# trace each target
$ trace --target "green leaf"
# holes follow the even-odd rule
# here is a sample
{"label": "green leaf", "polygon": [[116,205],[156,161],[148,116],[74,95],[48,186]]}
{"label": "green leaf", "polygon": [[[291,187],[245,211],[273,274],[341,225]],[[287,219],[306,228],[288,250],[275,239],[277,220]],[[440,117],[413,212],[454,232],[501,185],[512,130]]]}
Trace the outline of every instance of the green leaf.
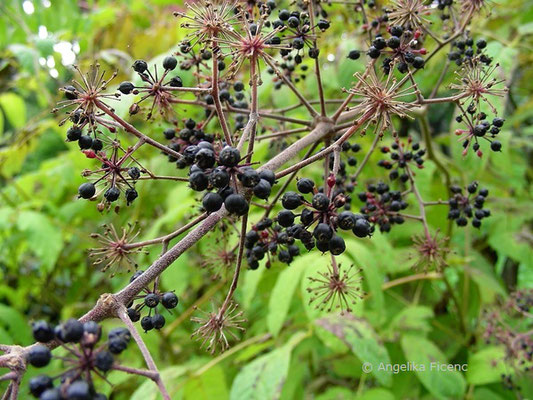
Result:
{"label": "green leaf", "polygon": [[393,393],[388,390],[381,388],[375,388],[366,391],[360,396],[356,397],[357,400],[395,400],[395,397]]}
{"label": "green leaf", "polygon": [[304,339],[307,335],[300,332],[295,334],[286,345],[256,359],[241,369],[238,375],[234,379],[230,395],[230,400],[248,400],[279,399],[281,396],[283,385],[286,379],[291,356],[291,351],[300,341]]}
{"label": "green leaf", "polygon": [[243,308],[248,309],[251,304],[255,294],[264,272],[267,269],[263,268],[260,268],[256,270],[251,270],[245,271],[241,288],[242,294],[242,302]]}
{"label": "green leaf", "polygon": [[439,399],[462,398],[466,385],[463,377],[458,371],[451,371],[441,368],[447,361],[441,350],[433,343],[420,335],[408,334],[402,337],[401,344],[406,360],[416,368],[415,372],[419,380],[430,393]]}
{"label": "green leaf", "polygon": [[217,365],[209,369],[201,375],[188,380],[184,389],[184,395],[185,399],[197,400],[206,399],[204,400],[215,399],[225,400],[229,398],[229,394],[227,389],[224,371],[222,367]]}
{"label": "green leaf", "polygon": [[397,335],[410,331],[414,331],[427,332],[431,330],[430,321],[434,314],[431,308],[424,306],[408,306],[395,315],[387,330],[391,338],[393,338]]}
{"label": "green leaf", "polygon": [[36,61],[39,56],[38,52],[34,49],[28,46],[20,44],[13,44],[9,46],[9,50],[13,53],[25,70],[32,73],[35,73],[35,69]]}
{"label": "green leaf", "polygon": [[468,370],[466,375],[466,379],[469,384],[478,385],[482,385],[490,383],[499,382],[502,374],[507,374],[510,372],[510,368],[504,363],[505,352],[502,347],[495,346],[491,346],[469,356],[468,361]]}
{"label": "green leaf", "polygon": [[355,318],[349,314],[344,316],[336,315],[330,315],[322,318],[315,321],[316,324],[327,330],[344,342],[361,361],[363,363],[368,363],[372,369],[372,373],[381,384],[386,386],[390,386],[392,382],[392,376],[391,371],[384,370],[378,367],[383,364],[390,364],[390,359],[387,350],[378,340],[377,335],[367,321],[363,319]]}
{"label": "green leaf", "polygon": [[19,214],[17,224],[19,229],[23,231],[28,235],[29,247],[39,258],[46,270],[51,270],[55,264],[63,246],[63,241],[59,228],[53,225],[51,221],[44,215],[33,211],[24,211]]}
{"label": "green leaf", "polygon": [[532,22],[525,24],[518,27],[518,32],[519,34],[524,36],[533,34],[533,22]]}
{"label": "green leaf", "polygon": [[1,323],[0,337],[6,336],[6,334],[10,336],[17,345],[28,345],[33,342],[31,334],[31,330],[23,315],[15,309],[4,304],[0,304],[0,325]]}
{"label": "green leaf", "polygon": [[474,395],[474,400],[503,400],[503,397],[486,388],[482,387],[484,388],[479,388],[475,390]]}
{"label": "green leaf", "polygon": [[356,240],[351,238],[346,238],[347,254],[355,263],[359,267],[363,270],[365,285],[368,285],[368,292],[373,294],[370,301],[378,312],[383,312],[384,308],[384,297],[382,289],[382,285],[384,280],[382,271],[377,264],[378,258],[366,247],[362,244],[360,240]]}
{"label": "green leaf", "polygon": [[269,307],[269,312],[267,316],[267,323],[269,331],[275,336],[279,333],[287,315],[293,296],[295,290],[300,280],[302,273],[310,261],[310,256],[304,256],[283,270],[279,275],[275,285],[270,296]]}
{"label": "green leaf", "polygon": [[355,394],[350,390],[344,387],[337,386],[328,388],[325,392],[315,397],[315,400],[347,400],[356,399]]}
{"label": "green leaf", "polygon": [[7,119],[12,126],[17,129],[21,128],[25,125],[26,121],[26,106],[24,102],[23,98],[16,94],[11,92],[8,92],[0,95],[0,107],[2,108]]}

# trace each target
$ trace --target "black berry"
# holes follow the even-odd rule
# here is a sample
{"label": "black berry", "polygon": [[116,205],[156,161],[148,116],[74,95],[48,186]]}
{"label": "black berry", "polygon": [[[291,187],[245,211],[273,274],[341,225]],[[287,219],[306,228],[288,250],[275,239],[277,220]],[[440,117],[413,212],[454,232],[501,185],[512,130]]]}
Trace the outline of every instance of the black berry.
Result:
{"label": "black berry", "polygon": [[46,366],[50,362],[51,358],[51,353],[48,347],[38,344],[30,348],[27,354],[27,359],[30,364],[38,368]]}

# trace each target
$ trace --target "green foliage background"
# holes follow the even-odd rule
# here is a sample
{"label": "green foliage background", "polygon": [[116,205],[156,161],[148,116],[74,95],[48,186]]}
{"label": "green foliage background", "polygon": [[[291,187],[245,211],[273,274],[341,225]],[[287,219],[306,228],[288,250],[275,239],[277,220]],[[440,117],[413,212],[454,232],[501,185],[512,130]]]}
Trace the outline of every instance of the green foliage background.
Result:
{"label": "green foliage background", "polygon": [[[508,120],[501,135],[504,152],[463,158],[449,123],[454,107],[433,107],[429,114],[435,142],[448,152],[440,153],[458,184],[463,185],[477,178],[490,191],[491,216],[478,232],[470,227],[453,231],[449,268],[445,270],[451,289],[433,272],[430,277],[392,286],[386,282],[413,276],[411,238],[421,227],[410,222],[386,235],[376,233],[371,241],[350,240],[343,262],[363,268],[363,289],[370,295],[355,308],[356,319],[345,319],[319,312],[307,304],[306,278],[329,261],[316,253],[298,258],[289,268],[276,264],[269,270],[246,271],[237,295],[248,320],[246,335],[229,352],[211,358],[190,337],[194,327],[189,320],[193,304],[199,301],[208,310],[210,296],[220,299],[227,284],[210,281],[211,273],[199,267],[202,258],[214,244],[213,236],[176,261],[162,279],[163,288],[176,291],[182,302],[164,330],[144,335],[174,399],[397,399],[432,398],[511,399],[518,395],[503,388],[499,375],[514,371],[502,361],[503,348],[484,344],[482,311],[518,288],[533,287],[531,175],[530,165],[533,109],[531,98],[533,11],[528,1],[504,0],[489,3],[488,12],[474,21],[472,35],[489,39],[489,53],[501,64],[511,88],[509,97],[498,104]],[[167,0],[93,1],[53,0],[48,8],[45,1],[33,0],[34,12],[26,15],[19,0],[2,0],[0,10],[0,343],[27,345],[32,342],[29,321],[42,318],[53,321],[81,315],[93,306],[101,293],[116,291],[127,283],[129,276],[119,273],[113,280],[92,266],[85,250],[96,245],[88,236],[106,222],[121,226],[137,220],[146,239],[169,232],[190,218],[198,204],[193,192],[170,182],[145,182],[137,186],[141,197],[123,212],[99,214],[94,203],[76,200],[77,187],[84,181],[79,173],[93,163],[64,142],[65,127],[59,127],[50,110],[59,98],[57,89],[72,77],[72,69],[62,66],[58,42],[79,43],[78,63],[86,68],[96,58],[108,69],[121,71],[114,83],[133,78],[130,67],[134,59],[157,60],[170,52],[184,35],[171,13],[183,4]],[[325,62],[324,77],[327,92],[334,95],[342,87],[349,87],[354,72],[363,65],[344,58],[350,48],[361,47],[355,32],[343,32],[343,20],[333,21],[331,37],[345,36],[340,42],[328,41],[320,52],[336,55],[336,62]],[[362,362],[425,363],[430,360],[470,365],[467,373],[361,373]],[[154,383],[114,372],[109,377],[115,386],[100,386],[115,399],[157,399]],[[446,198],[443,178],[429,161],[416,177],[424,199]],[[278,107],[291,104],[291,94],[274,91],[268,78],[260,89],[261,103]],[[175,168],[156,152],[143,149],[141,157],[151,170],[172,173]],[[428,213],[431,227],[447,231],[445,208],[435,207]],[[460,332],[457,311],[449,300],[450,289],[463,309],[467,334]],[[422,88],[428,91],[439,77],[430,67],[422,75]],[[141,355],[133,347],[122,357],[132,366],[143,366]],[[147,125],[140,118],[134,122],[156,138],[165,127],[159,124]],[[533,387],[525,376],[517,376],[524,398],[533,397]],[[363,178],[384,175],[376,165],[380,154],[375,154]],[[156,247],[137,261],[145,269],[161,252]],[[271,151],[265,142],[256,150],[260,157],[268,157]],[[415,137],[419,134],[416,121],[405,126]],[[307,93],[312,98],[316,87],[308,78]],[[365,149],[371,145],[369,136],[358,140]],[[194,116],[193,110],[181,108],[182,117]],[[117,109],[125,116],[129,104],[121,104]],[[106,328],[118,325],[118,321],[105,321]],[[40,25],[46,27],[47,34],[38,35]],[[30,369],[24,381],[37,372]],[[50,76],[52,64],[58,76]],[[57,363],[47,368],[57,372]],[[184,81],[193,79],[184,72]]]}

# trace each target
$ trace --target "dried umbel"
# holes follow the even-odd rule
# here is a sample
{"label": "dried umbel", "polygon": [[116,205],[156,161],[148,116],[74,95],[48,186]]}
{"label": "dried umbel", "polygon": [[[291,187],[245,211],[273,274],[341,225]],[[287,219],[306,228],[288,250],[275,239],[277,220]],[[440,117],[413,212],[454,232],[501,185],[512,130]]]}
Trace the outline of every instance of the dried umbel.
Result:
{"label": "dried umbel", "polygon": [[104,113],[100,109],[99,104],[107,105],[106,101],[113,100],[118,100],[117,95],[113,94],[105,93],[109,84],[116,76],[118,72],[114,72],[109,78],[105,79],[106,71],[100,71],[100,64],[91,65],[89,72],[85,74],[80,70],[78,66],[73,66],[80,78],[72,81],[73,85],[66,86],[60,90],[65,94],[66,100],[59,102],[57,107],[51,111],[55,113],[67,109],[67,117],[60,121],[61,126],[68,120],[81,129],[88,125],[89,130],[94,133],[99,125],[109,129],[113,133],[116,128],[111,122],[103,118]]}
{"label": "dried umbel", "polygon": [[353,305],[355,305],[358,300],[362,299],[363,295],[361,288],[361,270],[356,268],[352,264],[347,268],[343,268],[341,264],[337,265],[332,263],[326,272],[317,271],[318,277],[309,277],[310,284],[307,290],[311,294],[310,304],[314,304],[317,309],[331,311],[340,311],[341,315],[346,312],[351,313]]}
{"label": "dried umbel", "polygon": [[365,76],[359,73],[354,74],[357,80],[357,84],[352,88],[348,92],[360,98],[361,102],[350,110],[362,119],[375,123],[377,132],[381,132],[387,129],[391,124],[391,120],[392,116],[398,116],[402,118],[409,118],[409,112],[416,106],[412,103],[406,101],[408,97],[414,95],[417,90],[413,86],[403,87],[398,83],[391,72],[382,78],[379,78],[373,71]]}
{"label": "dried umbel", "polygon": [[442,271],[447,266],[446,257],[450,250],[447,246],[448,238],[439,235],[438,230],[433,236],[427,235],[418,235],[413,237],[413,242],[416,252],[415,257],[416,259],[413,265],[413,269],[423,269],[425,272],[432,268],[438,271]]}
{"label": "dried umbel", "polygon": [[[290,50],[290,46],[283,44],[277,34],[284,29],[281,27],[275,28],[267,32],[264,26],[264,19],[262,18],[256,23],[244,25],[244,33],[232,35],[226,39],[216,41],[220,44],[222,49],[226,49],[230,51],[230,55],[233,60],[229,67],[230,78],[234,76],[239,72],[246,61],[255,64],[252,68],[257,69],[257,77],[261,77],[260,70],[260,65],[259,61],[262,60],[268,65],[273,65],[277,63],[276,59],[268,51]],[[257,78],[252,76],[252,79]]]}
{"label": "dried umbel", "polygon": [[431,22],[427,17],[431,12],[431,8],[427,6],[425,1],[421,0],[398,0],[393,2],[390,13],[387,13],[389,24],[392,26],[398,25],[406,29],[414,31],[418,29],[424,31],[427,29]]}
{"label": "dried umbel", "polygon": [[220,230],[214,244],[206,246],[199,258],[199,262],[201,266],[210,270],[213,274],[211,278],[214,280],[222,279],[226,278],[231,269],[235,264],[237,256],[236,251],[238,246],[231,246],[228,242],[228,237],[227,226],[224,230]]}
{"label": "dried umbel", "polygon": [[137,269],[138,265],[134,257],[137,254],[149,254],[141,247],[131,246],[140,233],[140,231],[136,224],[130,224],[118,231],[112,224],[103,226],[104,230],[103,234],[97,233],[90,234],[92,238],[97,240],[103,247],[89,249],[89,256],[95,259],[93,263],[95,265],[101,266],[103,272],[112,267],[113,269],[111,276],[114,276],[118,270],[123,269],[128,273],[133,269]]}
{"label": "dried umbel", "polygon": [[465,95],[460,104],[470,107],[475,107],[476,110],[481,111],[482,106],[482,102],[487,104],[493,114],[497,115],[497,109],[490,101],[491,96],[500,97],[504,96],[507,92],[506,88],[500,86],[504,83],[504,79],[498,79],[493,76],[498,69],[500,65],[487,66],[478,59],[472,59],[464,65],[458,73],[457,79],[459,83],[451,84],[449,87]]}
{"label": "dried umbel", "polygon": [[461,0],[460,2],[461,8],[461,12],[465,13],[466,14],[471,15],[479,12],[488,6],[491,2],[492,1],[486,0]]}
{"label": "dried umbel", "polygon": [[244,333],[245,331],[242,325],[248,321],[243,316],[243,312],[238,310],[238,304],[232,302],[227,305],[227,308],[215,308],[210,312],[199,310],[200,316],[191,318],[191,321],[201,326],[191,336],[197,339],[206,350],[212,354],[216,353],[217,351],[224,352],[230,347],[230,340],[239,340],[238,332]]}
{"label": "dried umbel", "polygon": [[205,46],[211,45],[216,40],[228,38],[234,35],[235,29],[234,25],[238,24],[239,15],[233,11],[237,6],[237,1],[202,0],[185,3],[189,11],[185,13],[181,12],[175,12],[174,15],[182,19],[181,27],[192,30],[188,37],[189,39],[188,47],[192,47],[198,44]]}

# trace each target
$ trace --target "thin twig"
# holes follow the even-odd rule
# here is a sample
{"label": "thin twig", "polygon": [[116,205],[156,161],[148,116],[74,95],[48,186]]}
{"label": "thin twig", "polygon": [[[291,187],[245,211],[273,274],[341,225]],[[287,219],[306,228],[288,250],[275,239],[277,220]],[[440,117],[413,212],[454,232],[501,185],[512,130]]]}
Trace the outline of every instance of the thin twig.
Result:
{"label": "thin twig", "polygon": [[171,400],[170,396],[162,380],[159,372],[150,352],[147,347],[137,330],[135,326],[129,317],[126,309],[124,305],[119,305],[117,312],[117,316],[121,319],[128,329],[136,343],[142,354],[144,358],[149,369],[155,375],[150,378],[155,381],[162,395],[164,400]]}

